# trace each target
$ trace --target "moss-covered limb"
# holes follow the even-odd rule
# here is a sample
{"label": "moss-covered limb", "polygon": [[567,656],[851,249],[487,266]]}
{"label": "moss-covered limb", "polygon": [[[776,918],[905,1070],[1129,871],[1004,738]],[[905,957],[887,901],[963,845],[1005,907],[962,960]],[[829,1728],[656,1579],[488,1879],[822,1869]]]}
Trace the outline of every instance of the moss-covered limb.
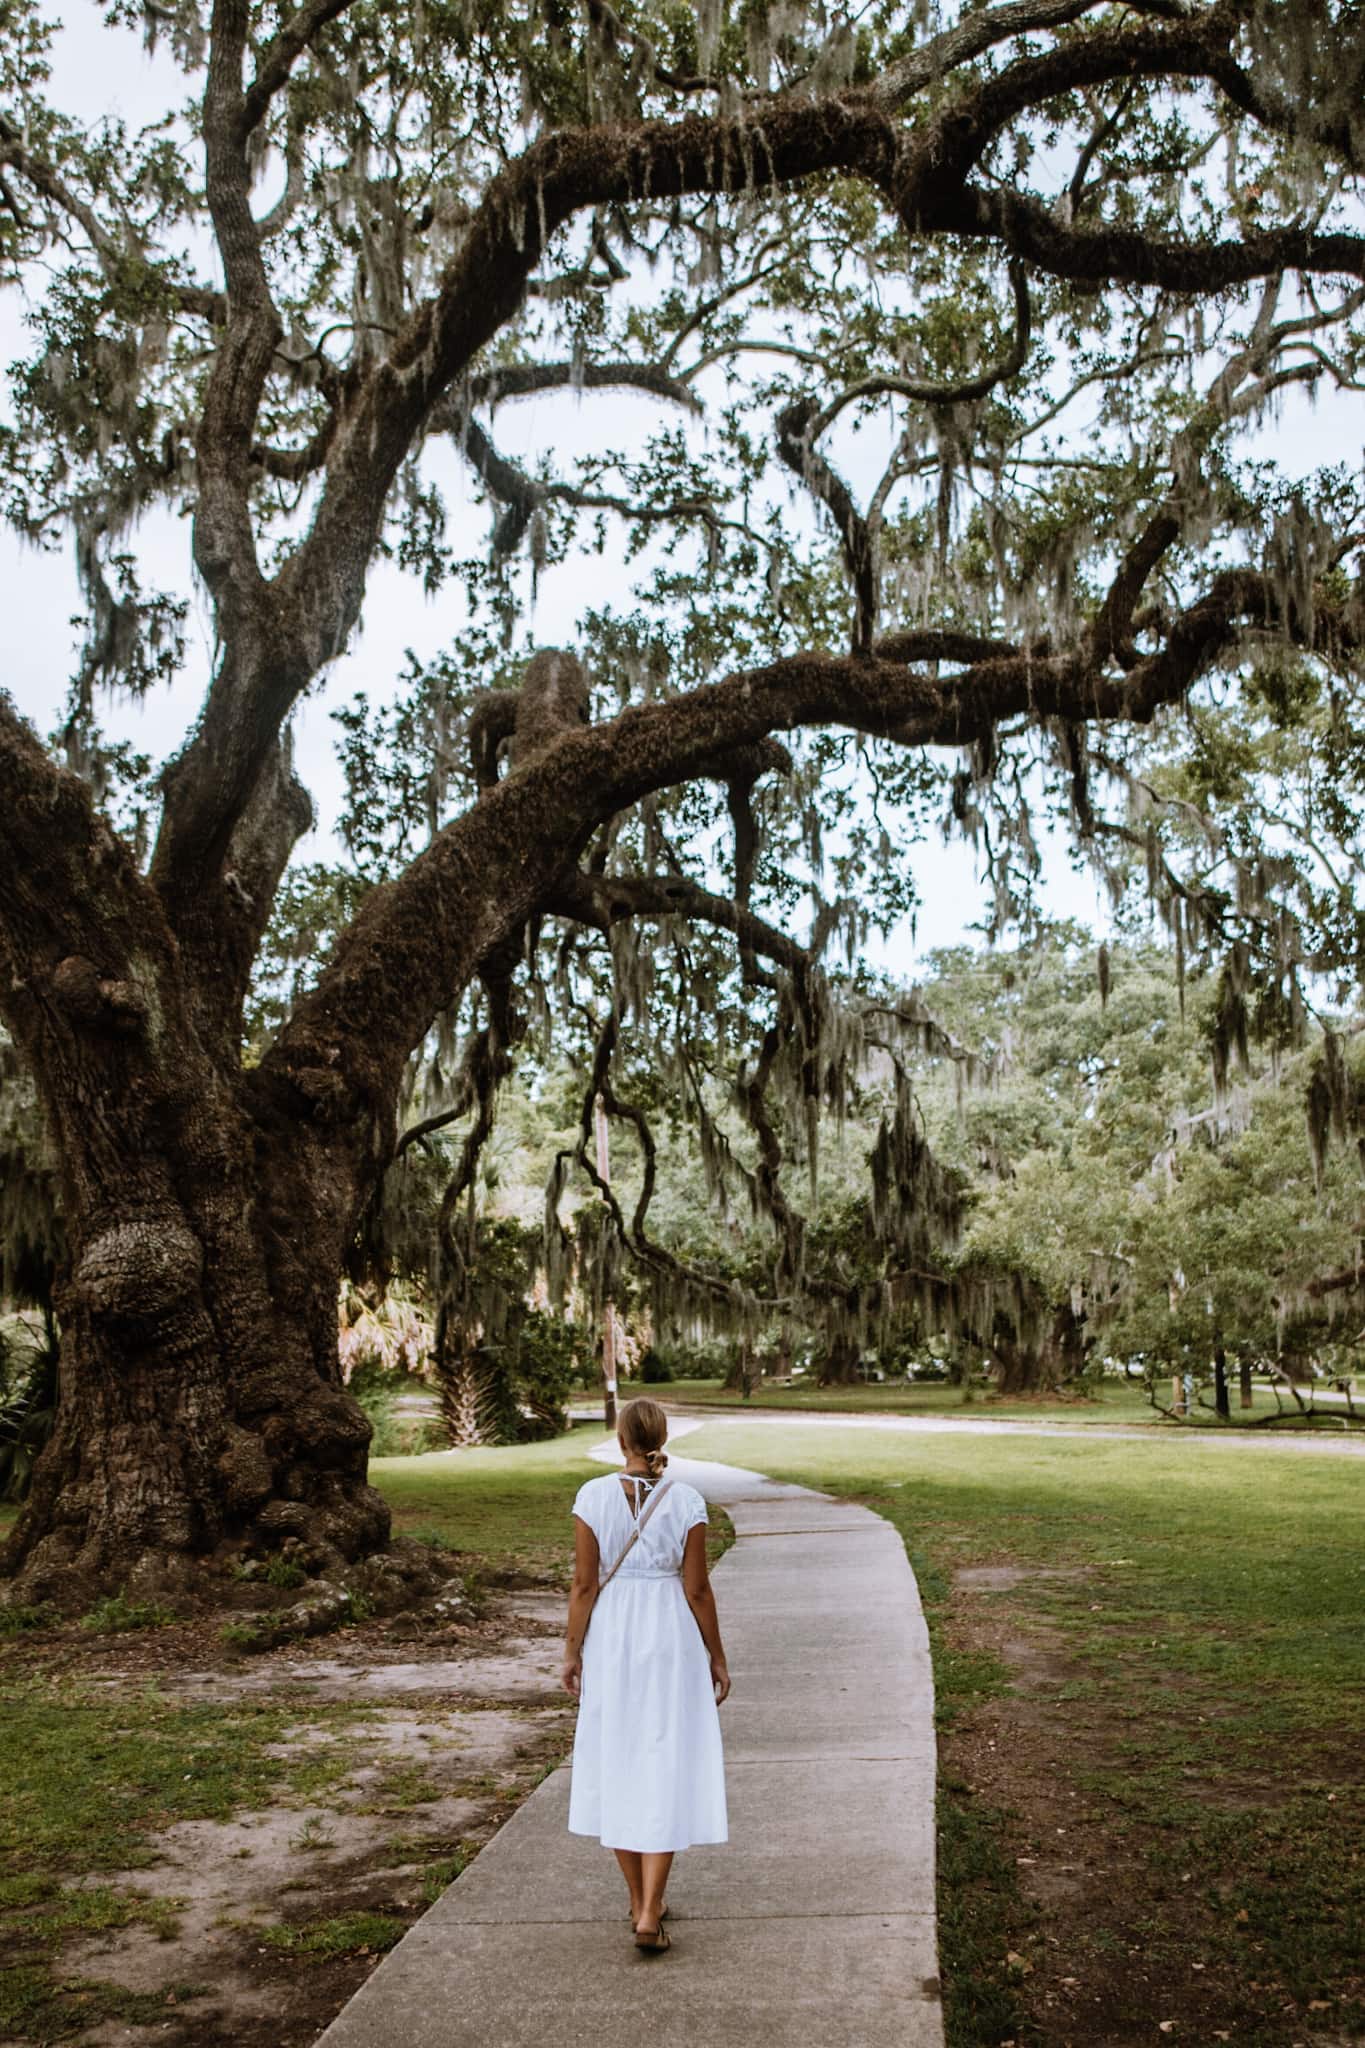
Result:
{"label": "moss-covered limb", "polygon": [[[775,190],[837,170],[866,180],[917,233],[990,234],[1053,275],[1144,282],[1201,294],[1288,269],[1361,275],[1365,245],[1351,234],[1315,234],[1292,226],[1205,245],[1110,228],[1075,228],[1027,196],[972,185],[969,176],[989,144],[1010,122],[1066,93],[1135,77],[1210,78],[1256,118],[1261,105],[1229,51],[1233,24],[1215,10],[1197,20],[1092,28],[975,82],[910,140],[885,111],[886,84],[803,99],[775,97],[751,112],[606,123],[548,132],[490,179],[435,293],[423,300],[360,382],[327,449],[324,489],[314,526],[278,580],[288,611],[287,657],[268,666],[251,655],[266,608],[245,594],[257,571],[244,526],[237,451],[246,452],[240,409],[254,405],[278,326],[260,265],[259,245],[239,191],[244,173],[240,117],[233,109],[231,54],[219,56],[207,105],[215,224],[235,293],[233,313],[215,363],[205,420],[209,490],[201,520],[204,574],[239,611],[243,638],[211,696],[204,728],[178,764],[161,866],[168,875],[211,811],[220,814],[219,845],[255,780],[262,737],[268,742],[309,676],[342,644],[358,613],[366,568],[395,476],[439,402],[514,313],[551,236],[579,213],[694,193]],[[225,763],[215,783],[206,774],[211,739]],[[222,577],[229,560],[244,568],[234,596]],[[226,15],[217,30],[228,53],[234,30]]]}
{"label": "moss-covered limb", "polygon": [[[514,554],[532,523],[552,500],[587,509],[595,507],[618,510],[641,520],[675,522],[693,518],[719,518],[704,502],[635,508],[604,494],[531,476],[502,452],[475,413],[477,407],[572,386],[593,390],[635,389],[699,412],[700,406],[694,391],[659,365],[622,363],[575,364],[571,362],[507,365],[465,379],[458,398],[450,397],[429,418],[425,433],[446,432],[455,441],[474,472],[503,508],[494,528],[493,549],[500,558]],[[720,520],[727,527],[736,522]]]}
{"label": "moss-covered limb", "polygon": [[874,539],[868,523],[843,477],[817,448],[818,429],[822,423],[819,401],[809,396],[795,400],[777,415],[775,441],[780,458],[832,517],[854,597],[852,652],[862,655],[870,648],[879,608],[878,569]]}
{"label": "moss-covered limb", "polygon": [[253,75],[242,92],[234,113],[239,132],[244,142],[265,118],[272,100],[284,89],[294,68],[324,29],[350,6],[352,0],[305,0],[285,19],[261,52]]}
{"label": "moss-covered limb", "polygon": [[[819,440],[847,407],[891,394],[929,406],[948,416],[954,408],[984,397],[999,384],[1017,375],[1026,361],[1031,331],[1031,310],[1025,269],[1017,262],[1010,266],[1016,321],[1011,345],[997,363],[952,383],[883,374],[859,380],[825,402],[808,394],[783,407],[775,421],[775,445],[780,459],[833,518],[853,598],[852,650],[856,655],[872,651],[880,610],[879,530],[886,494],[900,472],[898,453],[871,494],[867,511],[860,508],[845,480],[818,447]],[[880,642],[876,651],[886,654],[886,644]]]}
{"label": "moss-covered limb", "polygon": [[374,1117],[385,1127],[408,1053],[485,956],[553,896],[601,822],[652,792],[704,772],[729,753],[805,724],[835,723],[878,734],[906,746],[959,746],[987,738],[1003,720],[1022,715],[1085,727],[1093,721],[1147,722],[1227,650],[1244,626],[1279,631],[1300,644],[1344,650],[1356,644],[1360,630],[1348,605],[1322,600],[1309,616],[1271,577],[1246,569],[1219,572],[1205,593],[1172,620],[1160,646],[1117,677],[1079,650],[1069,653],[987,658],[943,679],[884,660],[795,655],[687,695],[633,708],[606,725],[565,730],[447,827],[397,881],[370,895],[318,981],[263,1062],[265,1072],[286,1074],[325,1058],[351,1086],[360,1118],[349,1130],[367,1156],[375,1144]]}
{"label": "moss-covered limb", "polygon": [[805,947],[745,907],[740,899],[722,898],[679,873],[657,876],[623,874],[589,875],[579,871],[557,884],[546,898],[545,909],[605,933],[624,919],[681,917],[731,932],[744,951],[768,959],[792,973],[802,968],[809,959]]}
{"label": "moss-covered limb", "polygon": [[[713,1326],[728,1329],[747,1325],[782,1303],[760,1300],[730,1278],[684,1260],[649,1235],[647,1221],[656,1186],[656,1146],[648,1121],[638,1106],[622,1100],[612,1083],[611,1068],[620,1022],[614,1009],[604,1020],[596,1038],[589,1083],[583,1099],[575,1164],[596,1192],[608,1222],[609,1243],[597,1245],[592,1274],[596,1299],[609,1298],[610,1267],[622,1252],[649,1276],[659,1301],[676,1314],[690,1309]],[[600,1100],[607,1115],[630,1125],[640,1145],[643,1164],[641,1189],[629,1224],[610,1181],[600,1173],[593,1154],[593,1128],[596,1104]],[[547,1230],[558,1229],[556,1187],[553,1181],[547,1200]]]}

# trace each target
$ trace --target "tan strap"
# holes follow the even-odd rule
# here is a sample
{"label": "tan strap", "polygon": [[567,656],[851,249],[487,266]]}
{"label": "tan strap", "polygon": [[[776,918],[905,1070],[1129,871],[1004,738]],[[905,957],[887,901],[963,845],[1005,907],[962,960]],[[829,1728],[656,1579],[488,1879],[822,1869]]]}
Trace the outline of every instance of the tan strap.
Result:
{"label": "tan strap", "polygon": [[634,1546],[657,1505],[672,1484],[672,1480],[664,1479],[659,1482],[650,1498],[636,1519],[630,1536],[619,1555],[606,1574],[599,1581],[598,1591],[603,1590],[620,1568]]}

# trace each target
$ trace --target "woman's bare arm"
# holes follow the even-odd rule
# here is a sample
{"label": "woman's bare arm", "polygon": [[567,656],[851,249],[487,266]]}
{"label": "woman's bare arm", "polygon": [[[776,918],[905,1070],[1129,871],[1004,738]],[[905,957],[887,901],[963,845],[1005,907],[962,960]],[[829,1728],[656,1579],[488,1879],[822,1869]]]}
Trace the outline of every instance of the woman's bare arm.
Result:
{"label": "woman's bare arm", "polygon": [[718,1701],[723,1701],[730,1691],[730,1678],[721,1639],[714,1595],[710,1584],[706,1552],[706,1526],[698,1523],[689,1531],[685,1543],[682,1574],[684,1592],[697,1623],[710,1658],[712,1677],[718,1689]]}
{"label": "woman's bare arm", "polygon": [[599,1548],[595,1535],[584,1521],[575,1516],[575,1555],[560,1680],[568,1692],[577,1698],[581,1688],[582,1645],[598,1592],[599,1568]]}

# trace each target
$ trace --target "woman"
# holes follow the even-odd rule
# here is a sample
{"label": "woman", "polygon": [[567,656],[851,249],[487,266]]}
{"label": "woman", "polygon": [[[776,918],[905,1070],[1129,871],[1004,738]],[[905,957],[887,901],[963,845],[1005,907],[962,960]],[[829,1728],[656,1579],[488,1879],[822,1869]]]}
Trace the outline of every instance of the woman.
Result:
{"label": "woman", "polygon": [[707,1509],[701,1494],[685,1483],[664,1479],[667,1416],[657,1402],[637,1398],[619,1412],[618,1437],[626,1468],[584,1483],[575,1500],[575,1560],[562,1672],[565,1689],[579,1699],[568,1824],[572,1832],[596,1836],[614,1850],[626,1881],[637,1948],[667,1951],[665,1887],[675,1850],[728,1839],[718,1705],[731,1689],[705,1557]]}

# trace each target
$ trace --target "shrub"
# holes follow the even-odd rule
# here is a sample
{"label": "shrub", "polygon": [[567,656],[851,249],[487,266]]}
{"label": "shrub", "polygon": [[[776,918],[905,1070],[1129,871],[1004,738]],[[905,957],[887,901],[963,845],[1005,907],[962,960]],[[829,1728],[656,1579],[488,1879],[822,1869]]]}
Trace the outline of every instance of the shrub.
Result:
{"label": "shrub", "polygon": [[404,1426],[396,1411],[394,1394],[391,1390],[375,1384],[368,1376],[355,1375],[351,1384],[352,1391],[371,1423],[370,1456],[378,1458],[403,1454],[405,1433]]}
{"label": "shrub", "polygon": [[41,1629],[54,1625],[59,1619],[56,1609],[49,1603],[34,1604],[15,1604],[0,1606],[0,1637],[17,1635],[26,1631]]}
{"label": "shrub", "polygon": [[22,1502],[27,1496],[33,1465],[52,1434],[57,1409],[58,1351],[54,1341],[24,1352],[0,1335],[0,1500]]}
{"label": "shrub", "polygon": [[273,1587],[286,1590],[292,1590],[304,1584],[308,1575],[300,1565],[282,1556],[276,1555],[269,1559],[262,1574],[264,1581]]}

